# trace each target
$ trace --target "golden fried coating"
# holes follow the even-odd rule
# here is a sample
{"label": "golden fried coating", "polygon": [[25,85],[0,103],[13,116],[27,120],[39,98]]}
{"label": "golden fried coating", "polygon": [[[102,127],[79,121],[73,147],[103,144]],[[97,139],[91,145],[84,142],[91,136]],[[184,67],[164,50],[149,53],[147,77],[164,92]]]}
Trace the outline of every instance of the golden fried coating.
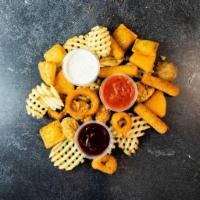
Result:
{"label": "golden fried coating", "polygon": [[59,44],[56,44],[54,45],[48,50],[44,53],[44,57],[46,61],[51,62],[57,63],[55,64],[58,66],[60,66],[61,65],[65,55],[66,55],[66,52],[64,48]]}
{"label": "golden fried coating", "polygon": [[116,59],[116,58],[112,56],[107,56],[109,57],[105,57],[100,59],[100,66],[103,67],[116,66],[120,65],[123,61],[123,59]]}
{"label": "golden fried coating", "polygon": [[123,65],[117,66],[105,67],[101,68],[100,72],[99,77],[104,78],[105,78],[113,74],[125,74],[130,76],[131,77],[137,77],[138,73],[138,69],[136,65],[132,64],[128,64],[130,65]]}
{"label": "golden fried coating", "polygon": [[167,81],[174,81],[176,79],[177,75],[177,70],[174,64],[166,61],[159,63],[155,68],[155,75],[159,76],[158,77]]}
{"label": "golden fried coating", "polygon": [[148,40],[136,39],[136,40],[133,46],[132,51],[135,52],[142,53],[140,54],[152,56],[156,55],[158,49],[159,43],[154,41]]}
{"label": "golden fried coating", "polygon": [[101,105],[99,108],[99,109],[96,114],[96,118],[95,116],[96,121],[99,121],[103,123],[108,123],[106,122],[110,119],[111,113],[108,109],[107,110],[105,106]]}
{"label": "golden fried coating", "polygon": [[96,91],[99,90],[100,86],[101,85],[95,82],[93,83],[92,83],[88,86],[90,90],[91,89],[92,91]]}
{"label": "golden fried coating", "polygon": [[165,98],[164,93],[158,90],[158,91],[155,92],[148,100],[144,102],[145,107],[146,106],[153,112],[158,116],[161,117],[161,118],[166,116],[167,105],[166,96]]}
{"label": "golden fried coating", "polygon": [[[90,85],[84,86],[80,86],[76,88],[78,89],[83,88],[87,88],[91,90],[91,91],[98,92],[99,89],[101,84],[101,79],[100,78],[96,78],[98,79],[94,82],[89,84]],[[81,96],[84,98],[85,98],[85,96]],[[88,100],[89,100],[88,96],[87,99]]]}
{"label": "golden fried coating", "polygon": [[74,89],[74,85],[67,80],[64,75],[61,69],[57,74],[56,76],[54,85],[56,89],[58,92],[58,93],[67,95],[67,94],[71,93]]}
{"label": "golden fried coating", "polygon": [[74,119],[69,117],[67,117],[63,119],[61,123],[63,134],[65,135],[68,140],[72,141],[74,140],[74,136],[76,131],[79,126],[78,122]]}
{"label": "golden fried coating", "polygon": [[52,62],[48,62],[44,61],[43,62],[39,62],[38,67],[40,75],[42,79],[46,84],[50,86],[51,85],[53,85],[55,81],[56,71],[56,63]]}
{"label": "golden fried coating", "polygon": [[51,109],[48,109],[48,116],[53,119],[59,120],[63,118],[66,114],[66,112],[64,110],[60,112],[55,111]]}
{"label": "golden fried coating", "polygon": [[43,126],[40,130],[40,134],[46,148],[48,149],[52,147],[62,141],[66,139],[66,137],[62,131],[61,122],[60,124],[59,120],[56,120],[50,123],[45,126]]}
{"label": "golden fried coating", "polygon": [[89,117],[86,117],[82,119],[79,120],[83,123],[85,123],[91,121],[92,121],[92,117],[91,116],[87,116]]}
{"label": "golden fried coating", "polygon": [[77,99],[78,100],[73,100],[72,105],[73,110],[80,112],[85,112],[89,110],[90,106],[86,101]]}
{"label": "golden fried coating", "polygon": [[178,96],[180,92],[180,88],[175,85],[172,83],[163,79],[147,74],[144,74],[141,80],[141,82],[145,84],[155,88],[166,93],[167,94],[171,96]]}
{"label": "golden fried coating", "polygon": [[120,24],[114,31],[112,37],[113,35],[113,37],[123,50],[126,51],[134,42],[138,36],[136,35],[138,34],[136,34],[123,24]]}
{"label": "golden fried coating", "polygon": [[[89,102],[85,101],[88,99],[83,100],[77,99],[79,100],[74,100],[72,104],[72,108],[77,111],[80,112],[87,112],[85,111],[89,110],[90,106]],[[92,120],[92,117],[90,116],[85,117],[81,117],[73,116],[76,120],[78,120],[83,123],[87,122]]]}
{"label": "golden fried coating", "polygon": [[143,70],[147,73],[148,73],[152,72],[154,65],[155,60],[156,58],[156,54],[155,56],[145,55],[142,54],[138,52],[133,53],[130,57],[129,60],[129,61],[137,66]]}
{"label": "golden fried coating", "polygon": [[99,159],[94,159],[91,164],[93,169],[99,170],[100,171],[104,173],[111,174],[115,173],[117,169],[117,160],[114,156],[110,155],[107,155]]}
{"label": "golden fried coating", "polygon": [[125,52],[116,41],[112,36],[111,39],[111,54],[117,59],[123,59]]}
{"label": "golden fried coating", "polygon": [[[94,115],[97,111],[99,107],[99,99],[96,93],[91,90],[88,88],[80,88],[76,90],[75,90],[67,96],[65,103],[65,108],[69,114],[77,119],[77,118],[82,119],[86,117]],[[72,104],[75,99],[81,95],[84,96],[89,97],[91,104],[89,109],[82,112],[80,112],[76,110],[72,107]]]}
{"label": "golden fried coating", "polygon": [[117,113],[113,114],[111,121],[111,123],[113,127],[119,136],[125,137],[129,131],[130,131],[132,126],[132,122],[131,118],[128,113],[122,112]]}
{"label": "golden fried coating", "polygon": [[155,89],[149,86],[142,84],[144,83],[139,82],[135,83],[137,84],[138,91],[138,95],[137,102],[143,102],[150,98],[153,94],[155,90]]}
{"label": "golden fried coating", "polygon": [[167,132],[168,128],[168,127],[165,123],[164,121],[163,121],[158,117],[146,106],[141,103],[138,103],[134,108],[134,112],[137,114],[153,128],[159,133],[161,134],[165,134]]}
{"label": "golden fried coating", "polygon": [[[85,112],[89,110],[90,106],[90,99],[84,96],[78,96],[77,99],[73,100],[72,105],[72,107],[75,111],[80,112]],[[92,117],[90,116],[85,117],[81,117],[73,116],[74,119],[79,120],[80,120],[80,122],[84,123],[92,120]]]}

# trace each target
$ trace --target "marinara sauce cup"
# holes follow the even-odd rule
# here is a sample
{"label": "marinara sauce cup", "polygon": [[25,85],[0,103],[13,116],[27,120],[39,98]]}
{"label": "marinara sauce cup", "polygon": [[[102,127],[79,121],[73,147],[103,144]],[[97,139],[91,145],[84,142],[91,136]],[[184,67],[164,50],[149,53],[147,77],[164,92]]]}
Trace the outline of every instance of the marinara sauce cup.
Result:
{"label": "marinara sauce cup", "polygon": [[137,86],[133,79],[127,75],[123,74],[113,74],[115,75],[111,75],[104,80],[100,88],[99,92],[100,98],[102,102],[106,108],[115,112],[121,112],[129,109],[133,106],[137,99],[138,95],[138,91]]}

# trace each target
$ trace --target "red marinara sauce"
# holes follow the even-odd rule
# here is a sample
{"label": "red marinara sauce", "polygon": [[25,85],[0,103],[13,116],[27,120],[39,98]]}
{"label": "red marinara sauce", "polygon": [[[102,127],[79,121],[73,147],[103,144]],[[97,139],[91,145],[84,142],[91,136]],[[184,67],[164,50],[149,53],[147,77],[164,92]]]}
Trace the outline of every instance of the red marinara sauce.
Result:
{"label": "red marinara sauce", "polygon": [[133,105],[137,98],[137,93],[138,93],[136,84],[135,83],[128,75],[118,74],[116,75],[112,75],[105,79],[100,89],[100,96],[102,101],[106,107],[114,111],[123,111],[128,109]]}

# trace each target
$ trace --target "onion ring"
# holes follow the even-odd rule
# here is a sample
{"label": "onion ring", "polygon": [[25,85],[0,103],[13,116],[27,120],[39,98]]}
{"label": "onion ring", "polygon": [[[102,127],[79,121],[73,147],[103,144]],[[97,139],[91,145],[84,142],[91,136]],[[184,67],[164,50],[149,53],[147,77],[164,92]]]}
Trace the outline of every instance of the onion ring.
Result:
{"label": "onion ring", "polygon": [[120,136],[126,136],[126,134],[130,131],[132,126],[132,122],[131,118],[127,113],[123,112],[121,112],[113,114],[111,121],[111,123],[113,127],[119,135]]}
{"label": "onion ring", "polygon": [[[96,93],[92,91],[88,88],[79,88],[79,89],[72,91],[66,98],[65,104],[65,108],[69,114],[73,117],[82,119],[86,117],[94,115],[98,110],[99,106],[99,99]],[[74,99],[80,95],[84,96],[88,96],[91,102],[91,105],[89,109],[82,112],[77,111],[72,108],[72,103]]]}
{"label": "onion ring", "polygon": [[93,169],[96,169],[104,173],[111,174],[113,174],[117,169],[117,161],[115,157],[111,155],[107,155],[99,159],[95,159],[91,162],[93,163],[91,164]]}

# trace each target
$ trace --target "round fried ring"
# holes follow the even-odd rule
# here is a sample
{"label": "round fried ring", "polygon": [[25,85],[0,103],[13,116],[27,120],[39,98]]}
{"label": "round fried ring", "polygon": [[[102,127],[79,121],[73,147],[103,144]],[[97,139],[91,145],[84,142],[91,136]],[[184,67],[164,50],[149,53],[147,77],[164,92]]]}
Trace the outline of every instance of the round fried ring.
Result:
{"label": "round fried ring", "polygon": [[[111,121],[111,123],[113,127],[119,135],[123,136],[127,136],[125,135],[129,132],[127,131],[130,131],[132,126],[132,122],[131,118],[127,113],[123,112],[121,112],[113,114]],[[123,126],[119,123],[121,120],[122,122],[122,120],[126,122],[123,125]]]}
{"label": "round fried ring", "polygon": [[117,169],[117,161],[115,157],[111,155],[107,155],[99,159],[95,159],[91,162],[93,163],[91,164],[93,169],[96,169],[104,173],[111,174],[113,174]]}
{"label": "round fried ring", "polygon": [[[91,116],[97,112],[99,107],[99,99],[96,93],[92,91],[88,88],[81,88],[73,91],[66,97],[65,108],[70,115],[81,119],[86,117]],[[75,98],[79,96],[79,95],[88,96],[90,99],[91,103],[91,107],[87,110],[84,112],[75,111],[72,107],[72,103]]]}

